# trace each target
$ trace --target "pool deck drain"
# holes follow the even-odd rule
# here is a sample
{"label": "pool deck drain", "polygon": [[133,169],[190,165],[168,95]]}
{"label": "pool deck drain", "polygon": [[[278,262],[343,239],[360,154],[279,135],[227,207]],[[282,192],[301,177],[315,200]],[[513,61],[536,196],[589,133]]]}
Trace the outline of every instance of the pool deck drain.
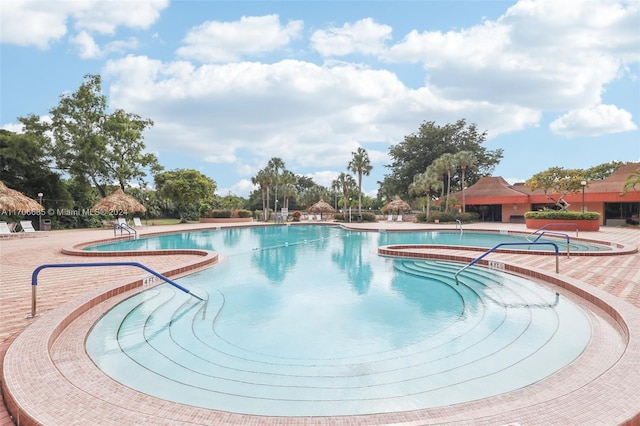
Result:
{"label": "pool deck drain", "polygon": [[[589,381],[589,371],[576,365],[569,377],[554,376],[534,386],[494,398],[453,406],[402,413],[361,416],[289,418],[246,416],[173,404],[138,394],[105,378],[89,364],[63,365],[67,374],[87,374],[101,380],[83,384],[83,389],[52,379],[59,371],[33,371],[44,365],[36,357],[41,356],[41,348],[25,353],[19,364],[3,366],[27,377],[32,376],[32,393],[26,387],[21,399],[23,412],[41,415],[47,425],[76,423],[93,424],[200,424],[310,425],[395,424],[415,425],[434,424],[519,424],[523,426],[534,424],[575,424],[580,419],[579,424],[619,424],[640,413],[640,377],[636,360],[640,358],[638,324],[633,326],[627,355],[635,358],[636,362],[626,366],[627,370],[611,369],[598,378],[598,385],[564,395],[561,389],[566,386],[566,380]],[[55,231],[34,236],[0,241],[1,290],[0,295],[0,358],[11,343],[29,324],[53,325],[57,321],[64,323],[64,308],[56,309],[72,299],[74,304],[118,282],[129,282],[141,273],[131,268],[99,268],[41,272],[38,294],[38,318],[28,319],[31,301],[30,274],[42,263],[95,262],[97,257],[70,257],[59,250],[83,242],[106,239],[113,236],[112,230],[95,230]],[[622,318],[636,321],[640,313],[640,256],[638,252],[604,257],[575,256],[561,259],[560,275],[586,284],[594,293],[613,300],[612,304],[621,305]],[[134,258],[127,256],[109,256],[99,261],[134,260],[160,271],[183,268],[188,264],[197,264],[203,256],[176,252],[160,256],[148,254]],[[554,269],[555,257],[510,253],[494,253],[491,259],[552,273]],[[580,238],[618,242],[634,247],[640,246],[640,231],[636,229],[603,227],[599,232],[581,232]],[[34,346],[43,345],[46,352],[64,348],[63,352],[54,352],[62,363],[65,351],[84,352],[84,347],[77,347],[77,334],[86,333],[86,326],[79,323],[70,325],[50,349],[47,342],[34,342]],[[381,222],[377,224],[353,224],[365,228],[374,227],[403,230],[426,229],[441,230],[450,227]],[[142,234],[163,231],[183,231],[207,228],[205,224],[182,225],[144,228]],[[468,229],[504,229],[527,232],[523,224],[476,224]],[[596,368],[612,361],[602,353],[586,354],[581,362]],[[6,411],[0,411],[0,425],[29,424],[29,418],[11,419]],[[93,395],[107,390],[122,397],[122,405]],[[449,249],[448,254],[476,257],[473,252]],[[43,389],[59,397],[42,399]],[[631,424],[640,424],[640,418],[636,418]],[[60,392],[68,387],[70,394]],[[549,401],[548,394],[557,395]]]}

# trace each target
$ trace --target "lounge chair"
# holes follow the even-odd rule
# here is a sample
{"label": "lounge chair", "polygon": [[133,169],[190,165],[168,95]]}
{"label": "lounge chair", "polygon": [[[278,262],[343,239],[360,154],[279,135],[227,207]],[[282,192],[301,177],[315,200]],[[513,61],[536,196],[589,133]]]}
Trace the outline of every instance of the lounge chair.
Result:
{"label": "lounge chair", "polygon": [[401,222],[403,221],[403,217],[402,215],[398,215],[396,219],[396,221]]}
{"label": "lounge chair", "polygon": [[22,229],[23,232],[28,233],[35,233],[36,231],[33,226],[31,221],[20,221],[20,225]]}
{"label": "lounge chair", "polygon": [[127,225],[127,223],[126,218],[122,217],[118,217],[120,218],[117,218],[117,222],[116,223],[120,225],[124,224]]}
{"label": "lounge chair", "polygon": [[18,235],[18,234],[12,231],[10,227],[6,222],[2,221],[0,221],[0,237],[5,238],[5,239],[10,237]]}
{"label": "lounge chair", "polygon": [[390,214],[389,216],[388,214],[387,221],[393,221],[393,215]]}
{"label": "lounge chair", "polygon": [[138,217],[134,217],[133,220],[133,226],[137,228],[142,227],[143,227],[146,226],[141,223],[141,219]]}

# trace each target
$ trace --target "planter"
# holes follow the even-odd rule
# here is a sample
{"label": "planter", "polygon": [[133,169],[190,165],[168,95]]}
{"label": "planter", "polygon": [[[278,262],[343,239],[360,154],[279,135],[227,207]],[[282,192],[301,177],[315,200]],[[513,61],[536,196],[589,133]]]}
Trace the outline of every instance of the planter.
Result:
{"label": "planter", "polygon": [[252,222],[254,218],[248,217],[250,218],[200,218],[200,223],[227,223],[248,222]]}
{"label": "planter", "polygon": [[[577,225],[579,231],[599,231],[600,221],[599,219],[590,219],[588,220],[584,219],[576,220],[554,219],[539,219],[525,218],[526,228],[538,230],[546,226],[546,230],[555,231],[564,230],[571,231],[575,231],[576,229],[575,225]],[[546,225],[554,224],[554,226],[548,226]]]}

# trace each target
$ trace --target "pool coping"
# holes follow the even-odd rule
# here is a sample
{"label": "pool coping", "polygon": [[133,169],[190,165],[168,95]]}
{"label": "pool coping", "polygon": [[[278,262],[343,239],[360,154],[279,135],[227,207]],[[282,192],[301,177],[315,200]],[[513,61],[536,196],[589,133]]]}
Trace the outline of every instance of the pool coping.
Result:
{"label": "pool coping", "polygon": [[[512,403],[513,393],[466,404],[400,413],[330,418],[317,417],[309,418],[248,416],[222,412],[215,412],[217,424],[392,424],[419,424],[440,423],[448,421],[468,422],[474,419],[473,424],[505,424],[517,418],[520,424],[535,423],[546,417],[550,422],[570,419],[576,420],[585,415],[584,406],[581,410],[572,400],[583,401],[589,397],[595,405],[599,400],[604,406],[598,410],[604,423],[614,421],[620,424],[635,424],[640,421],[640,380],[628,372],[638,369],[636,360],[640,355],[640,312],[631,305],[610,294],[574,279],[545,271],[504,262],[507,270],[529,273],[579,295],[594,305],[599,306],[620,324],[628,339],[624,354],[616,364],[596,380],[576,391],[550,402],[537,401],[530,407],[521,407],[505,412],[505,407]],[[48,418],[43,424],[57,424],[57,420],[49,417],[43,411],[41,405],[55,405],[59,411],[69,404],[77,404],[58,391],[54,378],[60,373],[51,360],[51,349],[55,342],[73,323],[94,308],[107,305],[117,299],[142,288],[142,279],[131,282],[119,282],[108,288],[81,296],[49,312],[46,321],[38,321],[18,336],[9,348],[5,357],[5,399],[18,424],[40,424],[40,415]],[[34,393],[34,386],[29,386],[30,396],[21,395],[19,380],[33,380],[34,372],[39,370],[48,382],[46,387],[41,386],[42,394]],[[183,423],[210,424],[212,410],[200,410],[189,407],[193,419],[185,417]],[[408,251],[402,254],[423,258],[435,257],[455,260],[466,256]],[[183,274],[207,266],[195,261],[167,273]],[[600,419],[587,412],[584,424],[597,424]],[[604,389],[615,390],[615,399],[602,400]],[[83,251],[75,246],[65,249],[69,254],[80,251],[85,257],[89,253],[105,253]],[[36,351],[28,344],[29,352],[25,354],[24,341],[33,344],[33,339],[40,341]],[[164,253],[153,251],[145,255],[158,255]],[[138,422],[150,417],[137,417]],[[391,255],[399,255],[396,249]],[[57,383],[65,388],[66,383]],[[478,418],[478,412],[484,413]]]}

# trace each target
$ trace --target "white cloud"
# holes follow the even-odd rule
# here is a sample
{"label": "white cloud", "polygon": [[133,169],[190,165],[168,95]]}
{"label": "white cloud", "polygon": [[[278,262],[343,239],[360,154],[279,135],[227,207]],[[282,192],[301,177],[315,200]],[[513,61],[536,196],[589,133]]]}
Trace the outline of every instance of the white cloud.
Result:
{"label": "white cloud", "polygon": [[594,107],[581,109],[568,112],[552,122],[549,127],[552,132],[561,135],[570,137],[579,136],[594,136],[638,130],[637,126],[632,120],[632,115],[626,110],[617,108],[615,105],[598,105]]}
{"label": "white cloud", "polygon": [[80,52],[91,57],[95,57],[86,35],[94,33],[114,34],[118,27],[140,28],[145,29],[157,20],[161,11],[168,6],[168,0],[115,0],[93,1],[52,1],[30,0],[11,0],[2,2],[2,13],[0,13],[0,42],[22,46],[34,46],[43,50],[49,48],[51,44],[60,40],[69,32],[69,25],[73,25],[75,29],[79,30],[79,34],[73,37],[72,42],[82,46]]}
{"label": "white cloud", "polygon": [[231,62],[240,60],[244,55],[257,55],[273,51],[285,47],[294,39],[300,36],[303,25],[302,21],[291,21],[283,26],[280,22],[278,15],[266,15],[268,16],[248,17],[243,16],[239,21],[229,22],[208,21],[191,30],[185,38],[185,45],[177,50],[177,54],[181,57],[207,63]]}
{"label": "white cloud", "polygon": [[625,64],[640,61],[640,33],[637,29],[640,2],[615,2],[607,0],[573,1],[535,0],[521,0],[507,10],[505,14],[495,21],[487,21],[472,27],[444,33],[437,31],[411,32],[399,43],[393,46],[380,56],[383,60],[401,63],[422,63],[429,74],[428,86],[445,98],[483,100],[493,103],[508,103],[536,109],[572,109],[599,103],[606,84],[619,77],[619,73]]}
{"label": "white cloud", "polygon": [[78,35],[70,37],[70,44],[75,45],[78,51],[78,57],[85,59],[95,59],[101,57],[102,53],[99,46],[95,42],[92,36],[85,31],[81,31]]}
{"label": "white cloud", "polygon": [[366,18],[353,23],[346,23],[340,28],[333,27],[327,30],[318,30],[313,33],[310,40],[313,48],[324,56],[342,56],[355,53],[368,54],[376,54],[380,52],[384,49],[384,43],[391,39],[392,28],[388,25],[378,24],[371,18]]}
{"label": "white cloud", "polygon": [[75,20],[75,27],[80,30],[84,30],[104,34],[114,34],[117,28],[121,26],[131,28],[146,29],[156,22],[159,17],[162,10],[168,7],[170,0],[103,0],[97,1],[84,2],[90,4],[90,7],[86,7],[76,12],[73,16]]}
{"label": "white cloud", "polygon": [[496,128],[496,134],[514,131],[536,123],[539,118],[538,112],[513,105],[507,107],[480,102],[447,100],[426,88],[415,90],[407,88],[396,75],[385,70],[373,70],[345,64],[327,67],[300,61],[287,60],[271,64],[251,62],[195,66],[185,61],[164,63],[139,56],[129,56],[122,59],[108,62],[103,75],[111,81],[109,97],[112,108],[122,108],[153,120],[156,124],[146,135],[147,147],[159,150],[179,150],[200,160],[221,163],[233,163],[250,151],[253,164],[264,164],[274,156],[282,158],[290,169],[306,168],[341,171],[345,170],[353,152],[360,146],[367,148],[374,166],[380,170],[388,162],[387,151],[390,144],[399,142],[403,136],[415,132],[419,123],[428,117],[440,122],[454,122],[463,116],[484,130],[488,124]]}

